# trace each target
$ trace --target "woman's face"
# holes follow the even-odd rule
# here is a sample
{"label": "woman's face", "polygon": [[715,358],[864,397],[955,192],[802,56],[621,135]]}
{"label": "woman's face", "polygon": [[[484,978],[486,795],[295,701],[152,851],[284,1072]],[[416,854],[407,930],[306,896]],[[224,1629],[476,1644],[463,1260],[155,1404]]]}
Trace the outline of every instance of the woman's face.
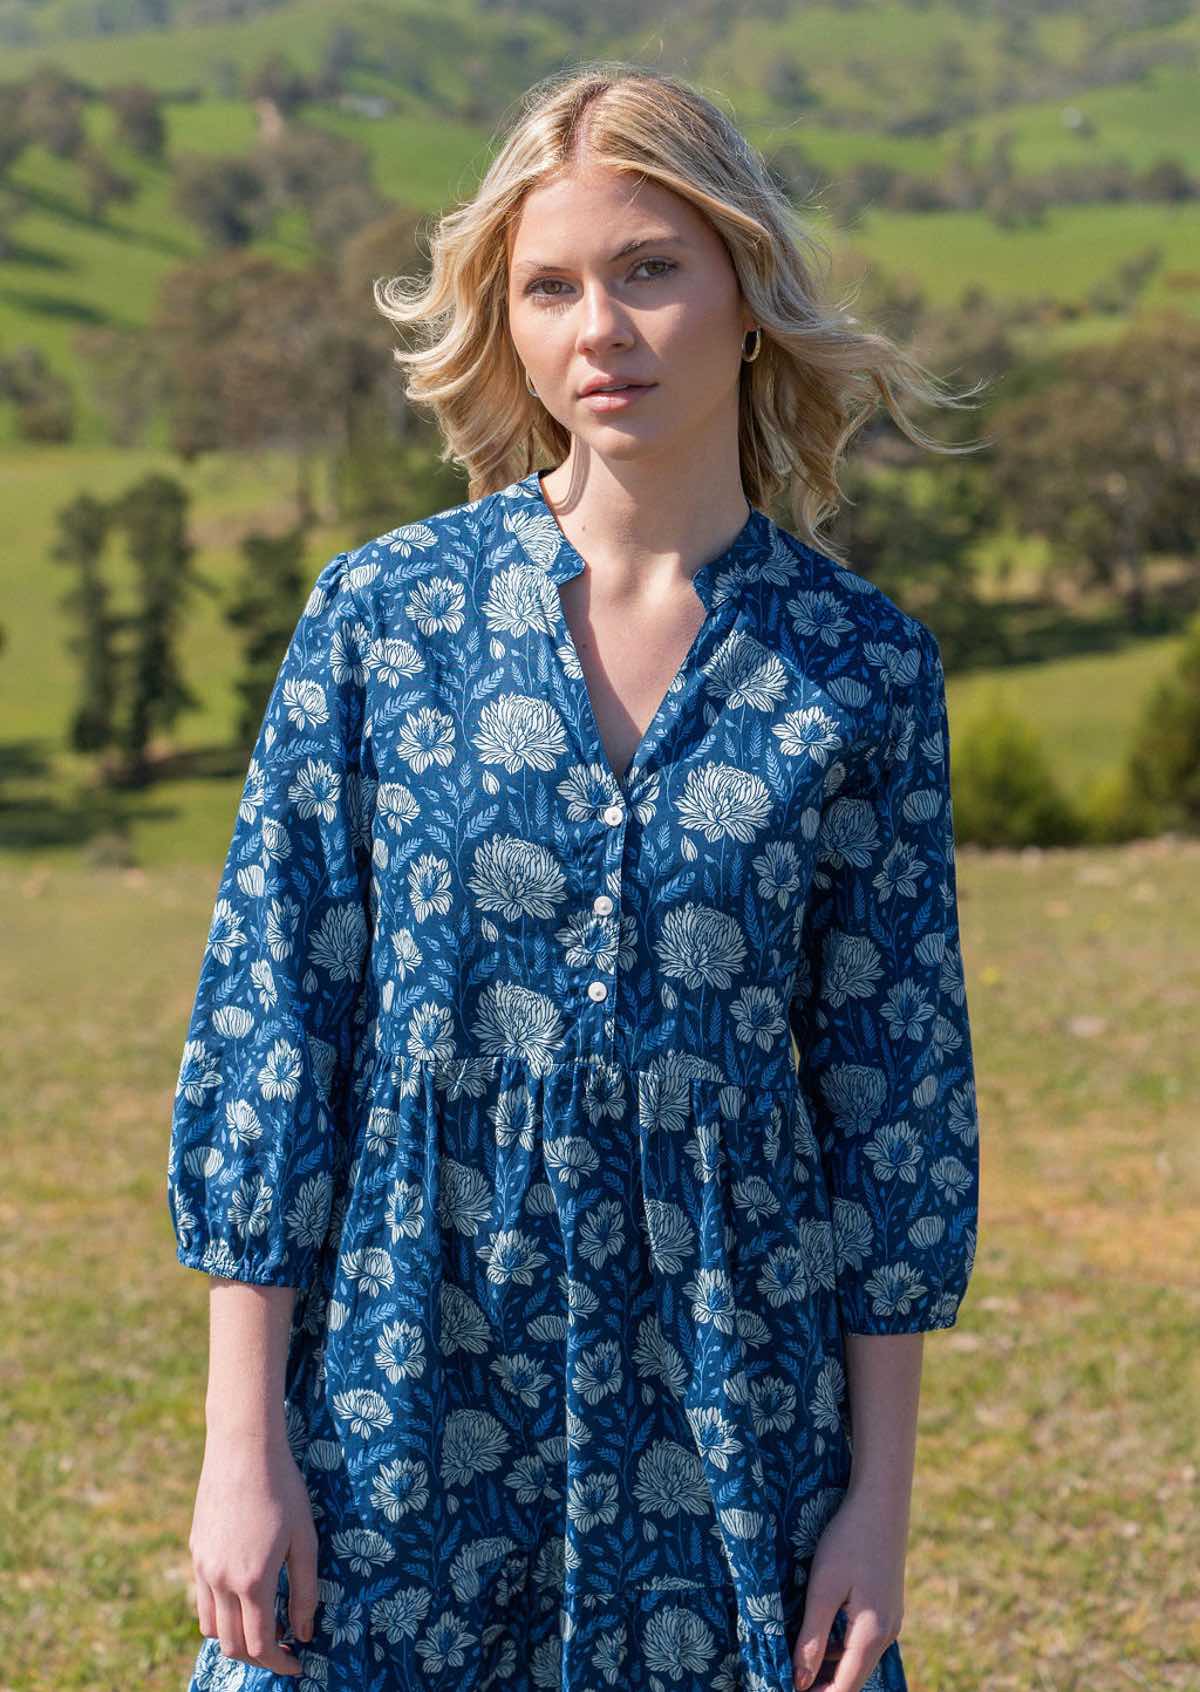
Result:
{"label": "woman's face", "polygon": [[[515,350],[543,404],[566,430],[604,457],[628,458],[697,440],[707,430],[736,431],[739,374],[744,336],[754,325],[723,240],[689,201],[655,182],[591,164],[528,194],[509,248],[508,320]],[[616,405],[583,398],[582,389],[599,376],[650,384]],[[621,251],[636,241],[637,251]]]}

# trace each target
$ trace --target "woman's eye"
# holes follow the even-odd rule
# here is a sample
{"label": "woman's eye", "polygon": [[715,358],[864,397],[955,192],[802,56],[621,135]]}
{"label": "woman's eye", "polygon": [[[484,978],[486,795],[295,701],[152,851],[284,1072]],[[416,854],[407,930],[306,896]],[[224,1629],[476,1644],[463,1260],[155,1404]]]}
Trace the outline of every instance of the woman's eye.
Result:
{"label": "woman's eye", "polygon": [[[560,278],[544,277],[532,281],[527,290],[527,295],[538,299],[545,304],[562,302],[564,296],[557,292],[550,294],[541,293],[540,289],[546,284],[565,286]],[[662,259],[646,259],[641,261],[634,267],[635,271],[642,270],[647,266],[656,266],[663,267],[655,274],[645,279],[652,281],[657,280],[661,276],[669,273],[676,268],[676,262]]]}
{"label": "woman's eye", "polygon": [[[544,283],[549,283],[553,284],[557,283],[560,279],[552,278],[538,279],[530,284],[527,290],[528,294],[536,297],[538,291]],[[556,296],[548,296],[542,295],[543,298]]]}

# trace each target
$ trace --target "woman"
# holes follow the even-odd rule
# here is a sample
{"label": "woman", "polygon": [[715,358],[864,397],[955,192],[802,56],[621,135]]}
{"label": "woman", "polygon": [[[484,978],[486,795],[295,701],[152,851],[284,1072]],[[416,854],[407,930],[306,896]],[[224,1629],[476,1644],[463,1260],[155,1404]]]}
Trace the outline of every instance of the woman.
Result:
{"label": "woman", "polygon": [[[588,68],[535,89],[474,199],[440,221],[427,286],[377,296],[390,319],[425,330],[426,346],[397,356],[469,474],[471,499],[338,555],[320,572],[273,689],[234,829],[180,1071],[168,1182],[180,1261],[213,1275],[207,1442],[192,1533],[202,1644],[192,1688],[263,1688],[285,1673],[322,1692],[565,1688],[660,1692],[904,1689],[899,1634],[923,1332],[953,1326],[974,1262],[978,1188],[977,1115],[957,913],[944,680],[934,634],[817,542],[816,521],[837,507],[836,461],[875,395],[942,397],[900,349],[819,306],[785,199],[719,109],[677,79],[619,64]],[[786,488],[800,536],[761,509]]]}

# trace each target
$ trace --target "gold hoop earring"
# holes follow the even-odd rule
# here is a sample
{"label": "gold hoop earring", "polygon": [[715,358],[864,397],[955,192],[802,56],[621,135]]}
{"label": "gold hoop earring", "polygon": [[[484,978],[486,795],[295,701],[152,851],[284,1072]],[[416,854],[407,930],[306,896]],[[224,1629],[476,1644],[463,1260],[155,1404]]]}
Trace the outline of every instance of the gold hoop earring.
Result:
{"label": "gold hoop earring", "polygon": [[536,389],[533,386],[530,381],[528,372],[526,369],[525,376],[525,383],[528,393],[534,397],[538,397]]}
{"label": "gold hoop earring", "polygon": [[756,337],[754,353],[746,354],[744,348],[745,338],[744,336],[742,357],[744,362],[753,362],[760,354],[763,342],[763,336],[761,327],[757,327],[748,333]]}

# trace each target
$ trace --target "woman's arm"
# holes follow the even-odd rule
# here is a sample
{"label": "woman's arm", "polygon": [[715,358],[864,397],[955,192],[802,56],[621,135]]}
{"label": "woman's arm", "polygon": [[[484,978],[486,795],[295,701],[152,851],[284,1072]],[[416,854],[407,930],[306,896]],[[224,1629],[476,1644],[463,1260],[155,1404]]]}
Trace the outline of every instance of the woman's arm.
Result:
{"label": "woman's arm", "polygon": [[297,1655],[277,1639],[275,1599],[282,1564],[288,1564],[289,1622],[296,1639],[310,1640],[317,1599],[317,1542],[308,1491],[289,1448],[284,1401],[286,1357],[296,1289],[288,1286],[258,1285],[214,1278],[210,1284],[209,1372],[206,1403],[206,1443],[189,1546],[195,1568],[200,1632],[219,1641],[223,1654],[288,1675],[302,1672]]}
{"label": "woman's arm", "polygon": [[845,1334],[847,1380],[853,1449],[850,1491],[868,1493],[907,1527],[915,1462],[919,1396],[923,1357],[923,1333],[884,1335]]}
{"label": "woman's arm", "polygon": [[[917,1421],[924,1333],[870,1335],[845,1333],[847,1384],[851,1415],[852,1469],[846,1496],[819,1542],[810,1573],[803,1623],[793,1654],[798,1687],[829,1686],[836,1692],[859,1692],[884,1651],[899,1633],[903,1611],[904,1577],[917,1433]],[[829,1637],[837,1609],[845,1608],[848,1621],[843,1643]],[[824,1678],[813,1678],[824,1665]]]}
{"label": "woman's arm", "polygon": [[210,1282],[209,1317],[209,1358],[206,1406],[206,1423],[209,1439],[265,1441],[268,1437],[285,1439],[284,1378],[287,1348],[296,1288],[225,1281],[215,1277]]}

